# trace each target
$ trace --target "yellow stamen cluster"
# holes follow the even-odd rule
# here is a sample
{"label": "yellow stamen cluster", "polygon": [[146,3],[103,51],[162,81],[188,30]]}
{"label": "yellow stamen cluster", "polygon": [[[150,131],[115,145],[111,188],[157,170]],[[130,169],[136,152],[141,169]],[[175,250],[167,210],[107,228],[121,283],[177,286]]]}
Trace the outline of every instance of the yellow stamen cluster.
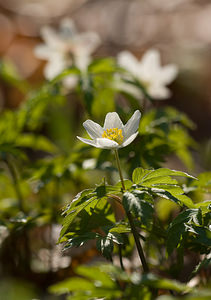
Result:
{"label": "yellow stamen cluster", "polygon": [[122,129],[114,128],[110,128],[112,129],[107,129],[103,132],[102,137],[105,138],[112,140],[118,143],[118,144],[122,144],[123,140],[123,138]]}

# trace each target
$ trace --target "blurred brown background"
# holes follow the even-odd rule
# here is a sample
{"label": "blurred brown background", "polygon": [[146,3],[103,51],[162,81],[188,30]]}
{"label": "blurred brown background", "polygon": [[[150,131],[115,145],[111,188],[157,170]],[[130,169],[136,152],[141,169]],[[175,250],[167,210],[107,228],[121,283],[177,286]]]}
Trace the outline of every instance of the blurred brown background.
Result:
{"label": "blurred brown background", "polygon": [[[114,56],[121,50],[127,49],[133,52],[139,59],[145,50],[151,47],[155,47],[161,51],[163,63],[174,63],[178,65],[180,70],[178,78],[171,87],[173,91],[173,97],[166,101],[162,101],[163,105],[170,104],[187,113],[197,125],[197,130],[192,134],[200,141],[210,138],[211,118],[211,1],[205,0],[97,0],[0,0],[0,55],[5,58],[9,58],[16,66],[22,76],[34,84],[39,84],[43,81],[42,69],[44,62],[37,59],[34,55],[34,47],[41,41],[39,35],[40,29],[45,23],[56,27],[63,17],[71,17],[75,22],[79,31],[96,31],[101,36],[102,44],[96,54],[97,58],[109,55]],[[22,96],[18,93],[1,84],[0,95],[0,107],[17,107],[22,100]]]}

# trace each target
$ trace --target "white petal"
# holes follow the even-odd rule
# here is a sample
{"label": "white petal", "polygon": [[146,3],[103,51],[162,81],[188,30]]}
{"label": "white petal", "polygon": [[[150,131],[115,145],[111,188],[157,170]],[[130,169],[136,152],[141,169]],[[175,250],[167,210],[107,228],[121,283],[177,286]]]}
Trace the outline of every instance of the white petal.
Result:
{"label": "white petal", "polygon": [[40,58],[41,59],[49,60],[54,54],[55,56],[55,51],[51,48],[48,46],[44,44],[39,44],[41,45],[36,46],[34,52],[36,57]]}
{"label": "white petal", "polygon": [[60,74],[65,68],[66,67],[64,62],[63,61],[59,59],[54,59],[56,60],[49,61],[45,67],[44,72],[45,77],[50,80],[54,78],[56,76]]}
{"label": "white petal", "polygon": [[124,68],[130,72],[135,75],[137,75],[138,63],[138,61],[134,55],[128,51],[121,51],[117,56],[117,60],[119,65]]}
{"label": "white petal", "polygon": [[53,48],[57,48],[57,49],[63,44],[59,35],[55,30],[48,26],[45,26],[41,28],[41,35],[46,44]]}
{"label": "white petal", "polygon": [[160,71],[159,81],[166,85],[172,82],[176,77],[178,73],[178,69],[176,65],[170,64],[172,65],[167,65],[163,67],[162,68]]}
{"label": "white petal", "polygon": [[138,132],[137,132],[133,134],[120,145],[120,148],[124,147],[128,145],[132,142],[133,142],[133,141],[136,137],[138,134]]}
{"label": "white petal", "polygon": [[154,98],[158,100],[166,99],[170,97],[171,93],[169,89],[162,85],[152,85],[148,91],[149,95],[153,98]]}
{"label": "white petal", "polygon": [[124,127],[123,129],[124,133],[124,138],[127,139],[132,135],[138,130],[141,116],[141,114],[139,110],[136,110],[132,116],[128,121]]}
{"label": "white petal", "polygon": [[159,69],[160,67],[160,54],[158,50],[154,49],[149,49],[143,56],[141,60],[141,63],[143,67],[146,67],[150,69]]}
{"label": "white petal", "polygon": [[147,85],[151,84],[152,81],[158,81],[159,76],[161,68],[160,63],[160,56],[158,51],[153,49],[151,49],[144,54],[138,65],[137,78],[144,84],[146,83]]}
{"label": "white petal", "polygon": [[113,128],[117,128],[121,129],[123,128],[123,124],[119,117],[119,115],[115,112],[110,112],[112,113],[107,113],[106,118],[105,116],[104,128],[103,128],[104,130]]}
{"label": "white petal", "polygon": [[96,50],[96,49],[99,45],[101,41],[97,33],[93,32],[86,32],[78,34],[74,38],[74,43],[75,55],[83,56],[82,55],[88,56]]}
{"label": "white petal", "polygon": [[130,94],[134,97],[138,99],[143,99],[143,94],[139,88],[131,84],[127,83],[122,80],[117,76],[115,76],[115,79],[112,84],[113,84],[113,88],[119,91],[124,92]]}
{"label": "white petal", "polygon": [[94,122],[91,120],[86,120],[83,124],[83,125],[90,137],[94,139],[97,138],[101,138],[103,133],[103,131],[102,127],[98,124]]}
{"label": "white petal", "polygon": [[77,138],[81,141],[85,143],[93,146],[98,148],[97,144],[96,146],[96,141],[88,139],[87,139],[77,136]]}
{"label": "white petal", "polygon": [[96,144],[97,146],[95,147],[106,149],[115,149],[120,147],[120,145],[116,142],[112,140],[105,138],[97,138],[96,140]]}
{"label": "white petal", "polygon": [[81,56],[76,55],[74,58],[75,66],[81,70],[82,71],[86,71],[87,68],[91,60],[91,57],[86,55],[79,55]]}

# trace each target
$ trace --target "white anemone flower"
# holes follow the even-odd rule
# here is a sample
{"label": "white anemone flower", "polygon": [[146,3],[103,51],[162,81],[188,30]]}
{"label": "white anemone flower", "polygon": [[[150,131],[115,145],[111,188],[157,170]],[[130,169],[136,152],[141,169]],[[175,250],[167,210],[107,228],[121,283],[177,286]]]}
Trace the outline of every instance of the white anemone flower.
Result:
{"label": "white anemone flower", "polygon": [[84,127],[91,138],[92,139],[88,139],[82,138],[77,136],[78,139],[85,143],[93,146],[98,148],[107,149],[116,149],[124,147],[128,145],[135,139],[138,134],[138,130],[141,116],[140,110],[136,110],[132,116],[124,126],[117,112],[111,112],[106,115],[104,125],[103,127],[96,123],[91,120],[86,120],[83,124]]}
{"label": "white anemone flower", "polygon": [[[149,49],[142,57],[140,61],[131,53],[127,51],[120,52],[117,57],[118,64],[125,69],[131,73],[144,87],[149,95],[153,98],[160,100],[168,98],[171,94],[170,90],[165,86],[172,82],[176,77],[178,73],[178,69],[176,65],[172,64],[161,66],[160,53],[155,49]],[[118,84],[120,89],[124,90],[132,94],[137,97],[143,96],[140,90],[135,86],[122,82]]]}
{"label": "white anemone flower", "polygon": [[[44,72],[45,77],[50,80],[61,73],[65,69],[74,65],[78,68],[83,72],[85,72],[91,60],[91,55],[96,49],[100,43],[100,39],[96,32],[88,32],[78,33],[75,27],[74,22],[70,19],[65,18],[61,21],[59,30],[57,31],[52,28],[48,26],[44,26],[41,30],[41,35],[45,43],[38,45],[35,49],[35,54],[38,58],[43,59],[48,61],[45,67]],[[77,84],[77,77],[72,75],[66,78],[66,84],[71,87]]]}

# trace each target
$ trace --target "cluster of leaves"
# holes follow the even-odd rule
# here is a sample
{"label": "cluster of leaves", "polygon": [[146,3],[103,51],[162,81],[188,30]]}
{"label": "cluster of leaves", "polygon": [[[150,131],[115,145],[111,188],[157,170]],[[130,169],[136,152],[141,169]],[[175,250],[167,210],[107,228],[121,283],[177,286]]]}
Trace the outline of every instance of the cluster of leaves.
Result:
{"label": "cluster of leaves", "polygon": [[140,127],[140,132],[144,146],[141,151],[142,157],[141,162],[140,160],[142,166],[148,166],[153,165],[153,167],[159,167],[160,163],[164,162],[167,154],[175,153],[178,157],[189,169],[193,169],[193,161],[192,156],[189,150],[191,148],[196,148],[196,144],[192,138],[189,135],[187,130],[195,127],[191,120],[184,114],[171,107],[166,107],[159,109],[153,109],[144,115]]}
{"label": "cluster of leaves", "polygon": [[[57,294],[67,294],[71,295],[66,299],[93,299],[103,297],[106,295],[106,299],[142,299],[144,300],[151,299],[152,296],[158,300],[164,300],[181,299],[180,295],[183,295],[182,299],[191,300],[201,299],[206,300],[210,299],[211,294],[209,290],[203,289],[197,291],[183,284],[176,281],[160,277],[150,273],[141,276],[140,273],[136,272],[129,274],[123,271],[119,268],[109,264],[90,266],[79,266],[76,270],[77,277],[71,278],[56,284],[50,287],[50,292]],[[168,293],[176,296],[164,295],[156,297],[156,290],[160,290],[161,293]]]}
{"label": "cluster of leaves", "polygon": [[91,299],[103,297],[106,295],[106,299],[150,299],[152,290],[155,289],[170,290],[180,294],[191,290],[186,287],[185,285],[175,281],[159,277],[152,274],[146,274],[141,276],[140,273],[136,272],[129,274],[123,271],[119,268],[109,264],[101,264],[103,265],[89,266],[81,266],[76,269],[76,274],[82,277],[77,277],[71,278],[50,287],[51,292],[58,294],[70,293],[70,296],[66,299]]}
{"label": "cluster of leaves", "polygon": [[[127,219],[127,213],[131,213],[135,219],[135,223],[145,234],[144,241],[147,243],[152,236],[163,240],[162,245],[166,248],[166,252],[170,257],[175,249],[178,253],[178,267],[181,271],[184,265],[183,259],[184,251],[193,251],[197,253],[209,255],[211,249],[210,236],[210,201],[201,202],[194,204],[190,198],[186,195],[181,185],[176,179],[172,178],[172,176],[189,178],[192,185],[198,185],[198,181],[192,176],[184,172],[171,170],[166,168],[162,168],[154,170],[148,170],[141,168],[136,168],[132,175],[132,181],[128,180],[123,181],[127,191],[123,191],[120,182],[113,186],[104,183],[92,190],[86,190],[77,195],[71,204],[67,206],[64,212],[65,217],[60,237],[60,241],[65,243],[64,249],[80,246],[89,241],[95,239],[97,247],[107,259],[111,259],[113,253],[117,252],[116,246],[124,247],[129,243],[128,234],[130,231],[130,225]],[[164,198],[174,202],[182,208],[181,212],[167,227],[159,228],[154,213],[154,207],[155,199]],[[139,293],[134,286],[130,289],[130,284],[123,288],[123,293],[117,286],[117,289],[121,296],[117,296],[115,290],[108,292],[103,291],[108,299],[124,298],[123,294],[132,299],[136,299],[140,297],[148,299],[149,295],[153,296],[153,291],[149,291],[146,282],[144,281],[143,291],[138,284]],[[101,293],[95,283],[89,284],[91,290],[86,297],[87,287],[84,291],[73,288],[71,279],[52,287],[53,292],[61,292],[63,288],[66,288],[65,292],[71,292],[71,297],[76,297],[82,296],[86,299],[91,299],[88,297],[99,297],[98,292]],[[115,216],[112,209],[117,201],[117,209],[121,209],[126,212],[121,221],[115,222]],[[149,287],[157,289],[165,289],[161,279],[161,285],[155,283],[157,279],[149,276]],[[205,257],[204,261],[199,265],[192,275],[197,273],[201,266],[209,265],[210,259]],[[173,262],[171,267],[169,267],[164,271],[172,273]],[[75,277],[73,280],[74,284],[81,281]],[[188,291],[187,285],[181,292]],[[211,294],[204,292],[207,298]],[[105,288],[102,282],[99,286]],[[115,202],[112,206],[111,199]],[[168,287],[171,291],[175,288]]]}
{"label": "cluster of leaves", "polygon": [[[167,241],[167,250],[169,254],[176,248],[181,240],[188,231],[193,234],[192,240],[196,243],[198,242],[203,243],[207,246],[206,253],[210,250],[209,224],[210,220],[210,201],[194,204],[190,198],[186,195],[176,179],[171,176],[180,176],[189,178],[194,180],[194,177],[183,172],[162,168],[155,170],[148,170],[141,168],[136,168],[132,175],[132,181],[125,179],[125,184],[127,191],[123,193],[122,202],[121,199],[122,188],[120,182],[113,186],[103,183],[99,186],[93,189],[80,192],[67,207],[64,211],[65,216],[59,242],[65,242],[65,249],[75,246],[81,246],[90,239],[96,239],[98,247],[106,257],[111,257],[114,246],[113,244],[123,244],[125,241],[124,234],[130,232],[129,225],[125,219],[120,222],[115,223],[115,217],[112,211],[112,201],[117,202],[117,206],[123,206],[125,212],[132,213],[140,222],[139,226],[149,232],[154,230],[152,226],[154,215],[154,199],[159,198],[164,198],[172,201],[181,206],[181,208],[187,208],[178,215],[169,226],[166,231]],[[199,231],[204,231],[203,238]],[[187,248],[191,249],[191,244]],[[200,253],[204,253],[202,248]],[[202,212],[201,207],[203,208],[203,214]]]}

